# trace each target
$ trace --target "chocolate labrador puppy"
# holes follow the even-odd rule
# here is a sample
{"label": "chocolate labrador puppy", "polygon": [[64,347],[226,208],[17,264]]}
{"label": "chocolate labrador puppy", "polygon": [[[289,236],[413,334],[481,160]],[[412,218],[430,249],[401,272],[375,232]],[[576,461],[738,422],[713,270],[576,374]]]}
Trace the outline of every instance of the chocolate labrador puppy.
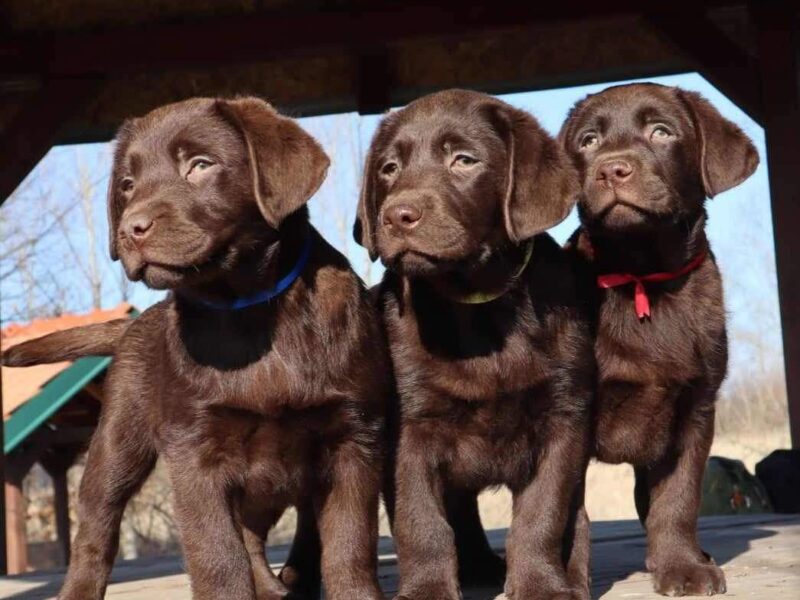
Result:
{"label": "chocolate labrador puppy", "polygon": [[653,574],[655,591],[669,596],[724,593],[725,575],[698,546],[696,527],[704,468],[713,436],[716,393],[726,373],[727,344],[721,279],[704,230],[706,219],[705,200],[736,186],[752,174],[758,163],[757,151],[744,133],[697,93],[653,84],[636,84],[610,88],[579,102],[572,110],[558,137],[580,172],[582,187],[578,206],[582,225],[570,245],[586,269],[596,314],[595,352],[599,368],[595,452],[602,462],[633,464],[636,473],[635,504],[648,535],[647,567]]}
{"label": "chocolate labrador puppy", "polygon": [[[176,515],[195,599],[282,599],[316,587],[316,524],[321,542],[321,571],[328,599],[382,599],[376,577],[377,509],[381,479],[384,409],[391,384],[380,321],[361,283],[348,264],[309,224],[305,203],[323,181],[329,162],[319,145],[295,123],[256,98],[230,100],[196,99],[169,105],[126,123],[119,132],[108,196],[112,258],[120,258],[130,278],[173,293],[129,325],[112,322],[100,330],[55,334],[71,341],[65,351],[78,355],[92,345],[102,350],[114,334],[123,334],[108,376],[101,420],[92,440],[80,492],[79,527],[61,600],[102,599],[117,548],[119,524],[126,501],[148,475],[158,455],[165,457],[174,488]],[[288,505],[300,506],[304,556],[294,554],[280,580],[273,575],[263,554],[266,533]],[[33,342],[11,350],[5,362],[19,364],[46,356],[51,345]]]}
{"label": "chocolate labrador puppy", "polygon": [[588,598],[588,524],[583,507],[583,478],[589,450],[589,412],[594,374],[590,332],[580,310],[573,273],[564,253],[543,231],[566,217],[579,188],[567,157],[530,115],[482,93],[454,90],[428,95],[383,118],[367,155],[355,238],[388,267],[379,291],[400,402],[395,463],[395,536],[400,572],[399,600],[454,600],[460,597],[454,532],[447,520],[445,504],[452,493],[472,495],[489,486],[508,485],[514,494],[514,515],[507,543],[508,574],[504,591],[509,598]]}

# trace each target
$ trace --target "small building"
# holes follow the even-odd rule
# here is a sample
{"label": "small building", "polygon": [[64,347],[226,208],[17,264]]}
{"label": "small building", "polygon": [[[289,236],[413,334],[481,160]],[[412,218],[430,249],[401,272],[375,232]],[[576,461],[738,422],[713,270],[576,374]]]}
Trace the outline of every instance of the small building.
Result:
{"label": "small building", "polygon": [[[87,357],[79,360],[22,368],[2,367],[2,386],[4,431],[5,483],[8,570],[11,574],[25,572],[29,566],[26,527],[26,501],[23,491],[23,480],[37,462],[52,478],[57,538],[61,564],[66,565],[69,560],[70,542],[69,494],[67,484],[67,471],[85,450],[97,424],[103,399],[102,382],[111,359],[107,357]],[[98,310],[82,315],[63,315],[58,317],[35,320],[27,324],[12,324],[0,330],[0,345],[3,350],[30,339],[76,326],[135,316],[134,308],[126,303],[109,310]]]}

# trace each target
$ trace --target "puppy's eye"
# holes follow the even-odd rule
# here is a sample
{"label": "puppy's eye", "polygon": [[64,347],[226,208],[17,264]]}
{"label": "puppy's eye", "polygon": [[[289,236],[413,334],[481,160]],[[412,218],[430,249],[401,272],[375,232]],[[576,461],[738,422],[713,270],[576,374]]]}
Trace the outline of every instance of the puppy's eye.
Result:
{"label": "puppy's eye", "polygon": [[388,162],[382,166],[380,170],[380,173],[385,176],[391,176],[395,174],[399,169],[399,165],[395,162]]}
{"label": "puppy's eye", "polygon": [[593,133],[587,133],[581,138],[580,143],[580,148],[585,149],[590,148],[596,146],[599,142],[599,138],[597,134]]}
{"label": "puppy's eye", "polygon": [[134,187],[134,183],[133,179],[129,177],[124,177],[120,183],[120,188],[123,192],[128,193],[132,191]]}
{"label": "puppy's eye", "polygon": [[206,170],[215,164],[211,160],[204,157],[198,157],[193,159],[189,164],[189,169],[186,176],[195,172],[201,172]]}
{"label": "puppy's eye", "polygon": [[453,161],[452,166],[465,167],[469,167],[478,164],[479,160],[469,155],[461,153],[455,156]]}
{"label": "puppy's eye", "polygon": [[660,125],[656,125],[653,129],[649,138],[653,141],[662,141],[673,137],[672,133],[666,126]]}

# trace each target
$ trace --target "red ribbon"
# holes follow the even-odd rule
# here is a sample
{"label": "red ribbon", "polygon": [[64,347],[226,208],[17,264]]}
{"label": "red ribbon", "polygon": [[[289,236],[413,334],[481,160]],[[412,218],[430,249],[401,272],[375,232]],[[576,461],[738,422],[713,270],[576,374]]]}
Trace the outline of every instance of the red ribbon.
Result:
{"label": "red ribbon", "polygon": [[627,273],[619,274],[606,274],[597,276],[597,283],[598,287],[606,289],[628,284],[635,283],[634,298],[635,311],[639,319],[650,316],[650,302],[646,292],[645,283],[665,282],[685,275],[698,268],[704,262],[708,252],[704,250],[688,263],[678,270],[673,272],[662,272],[639,276]]}

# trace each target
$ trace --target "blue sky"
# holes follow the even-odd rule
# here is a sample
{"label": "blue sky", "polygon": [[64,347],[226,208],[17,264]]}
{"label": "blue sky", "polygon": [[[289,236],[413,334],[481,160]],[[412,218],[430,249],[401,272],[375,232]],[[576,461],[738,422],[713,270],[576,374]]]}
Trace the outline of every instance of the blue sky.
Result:
{"label": "blue sky", "polygon": [[[663,84],[679,86],[702,93],[728,118],[739,124],[755,143],[761,156],[761,163],[755,174],[742,185],[709,201],[709,236],[723,274],[732,340],[731,372],[747,373],[757,361],[766,360],[770,366],[781,366],[782,355],[764,131],[697,73],[648,79]],[[370,265],[366,253],[352,241],[350,234],[357,201],[361,164],[380,116],[359,117],[356,113],[300,118],[299,123],[322,143],[333,162],[327,180],[310,203],[312,220],[328,239],[348,256],[356,269],[368,281],[376,283],[382,270],[378,264]],[[109,307],[119,302],[118,266],[111,264],[107,256],[105,205],[105,188],[110,167],[110,144],[54,147],[20,187],[21,201],[9,202],[0,211],[4,228],[10,219],[41,220],[36,203],[46,196],[50,206],[58,207],[60,198],[74,198],[79,164],[88,172],[93,183],[93,215],[99,238],[97,258],[105,280],[113,283],[104,286],[103,303]],[[81,270],[75,267],[74,253],[85,253],[87,248],[85,219],[78,210],[73,210],[64,218],[75,231],[70,238],[51,236],[51,242],[38,244],[35,275],[57,282],[65,304],[70,310],[79,311],[89,308],[91,299],[82,287]],[[580,98],[617,82],[605,84],[503,95],[502,99],[532,113],[552,135],[557,133],[570,107]],[[14,314],[12,303],[18,301],[23,282],[18,275],[0,281],[4,315]],[[142,309],[163,296],[136,284],[130,289],[130,301]],[[575,212],[550,232],[562,243],[578,225]]]}

